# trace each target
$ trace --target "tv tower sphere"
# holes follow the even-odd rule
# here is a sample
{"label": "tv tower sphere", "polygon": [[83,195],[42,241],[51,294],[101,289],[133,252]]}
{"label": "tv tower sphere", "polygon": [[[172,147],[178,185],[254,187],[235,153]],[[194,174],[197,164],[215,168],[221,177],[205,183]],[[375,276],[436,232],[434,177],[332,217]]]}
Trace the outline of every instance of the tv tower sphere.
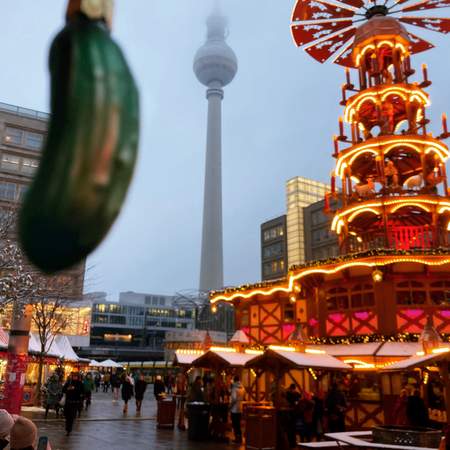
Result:
{"label": "tv tower sphere", "polygon": [[238,69],[238,65],[237,58],[234,52],[226,43],[226,38],[228,34],[227,23],[227,19],[216,10],[207,20],[207,39],[205,43],[197,52],[194,59],[194,71],[197,78],[202,84],[209,87],[217,82],[221,87],[228,85],[234,78]]}

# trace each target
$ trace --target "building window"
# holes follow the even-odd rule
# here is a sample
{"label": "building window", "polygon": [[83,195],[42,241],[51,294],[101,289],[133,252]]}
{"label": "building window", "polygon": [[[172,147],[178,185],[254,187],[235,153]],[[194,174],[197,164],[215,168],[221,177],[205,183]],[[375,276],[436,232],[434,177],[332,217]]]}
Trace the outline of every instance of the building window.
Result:
{"label": "building window", "polygon": [[373,289],[372,285],[366,284],[368,285],[357,285],[352,288],[351,295],[351,308],[363,308],[370,307],[374,306],[375,302]]}
{"label": "building window", "polygon": [[271,245],[264,248],[263,251],[263,256],[264,258],[268,258],[282,255],[283,251],[283,247],[281,243],[276,243]]}
{"label": "building window", "polygon": [[42,148],[43,140],[43,134],[39,133],[31,132],[26,131],[28,132],[25,132],[25,146],[31,149],[35,150],[39,150]]}
{"label": "building window", "polygon": [[426,303],[426,291],[423,284],[419,282],[415,281],[405,281],[397,284],[396,290],[396,294],[397,304],[402,305],[422,305]]}
{"label": "building window", "polygon": [[0,182],[0,199],[5,200],[14,201],[16,198],[16,185],[13,183],[4,182]]}
{"label": "building window", "polygon": [[126,324],[126,320],[125,316],[110,316],[110,322],[108,322],[112,324],[116,324],[125,325]]}
{"label": "building window", "polygon": [[446,306],[450,305],[450,281],[440,281],[436,282],[430,284],[430,292],[431,302],[435,305],[446,305]]}
{"label": "building window", "polygon": [[6,127],[5,143],[15,145],[21,145],[23,140],[24,131],[23,130],[11,127]]}
{"label": "building window", "polygon": [[278,226],[274,227],[264,231],[263,236],[263,241],[267,241],[281,237],[284,235],[284,230],[282,224]]}
{"label": "building window", "polygon": [[347,310],[349,306],[348,294],[347,289],[340,287],[328,290],[327,295],[327,310],[332,311]]}
{"label": "building window", "polygon": [[286,322],[290,322],[294,321],[295,312],[294,307],[294,305],[290,303],[284,305],[284,319]]}
{"label": "building window", "polygon": [[18,197],[19,201],[21,201],[23,200],[26,193],[28,189],[28,186],[24,185],[19,185],[18,188]]}
{"label": "building window", "polygon": [[98,314],[93,314],[92,319],[93,323],[108,323],[108,315]]}
{"label": "building window", "polygon": [[22,172],[26,174],[30,174],[30,175],[34,174],[38,167],[38,161],[34,159],[28,158],[23,158],[22,161]]}
{"label": "building window", "polygon": [[7,170],[17,172],[20,170],[20,158],[17,156],[7,154],[3,154],[2,157],[1,168]]}

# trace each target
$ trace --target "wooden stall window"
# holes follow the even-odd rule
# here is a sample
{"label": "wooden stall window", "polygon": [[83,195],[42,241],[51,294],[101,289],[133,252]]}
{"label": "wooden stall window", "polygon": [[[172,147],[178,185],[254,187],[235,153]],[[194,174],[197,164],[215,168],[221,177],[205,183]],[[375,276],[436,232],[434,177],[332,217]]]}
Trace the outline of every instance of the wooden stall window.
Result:
{"label": "wooden stall window", "polygon": [[396,296],[397,304],[402,305],[422,305],[426,303],[426,290],[423,284],[417,281],[410,280],[397,283],[396,290]]}
{"label": "wooden stall window", "polygon": [[450,281],[440,281],[431,283],[430,288],[430,296],[432,304],[437,305],[443,305],[450,306]]}
{"label": "wooden stall window", "polygon": [[287,322],[293,322],[295,317],[295,308],[293,304],[291,303],[287,303],[289,304],[285,304],[284,309],[284,321]]}
{"label": "wooden stall window", "polygon": [[241,312],[241,318],[240,323],[241,327],[245,327],[249,326],[249,312],[248,308],[244,308]]}
{"label": "wooden stall window", "polygon": [[348,292],[346,288],[340,287],[336,287],[338,288],[333,288],[328,290],[326,300],[327,298],[327,307],[328,311],[338,311],[347,310],[349,307],[349,303]]}
{"label": "wooden stall window", "polygon": [[361,308],[370,307],[374,306],[375,302],[374,294],[373,290],[373,286],[369,284],[364,285],[360,284],[353,287],[351,291],[351,308]]}

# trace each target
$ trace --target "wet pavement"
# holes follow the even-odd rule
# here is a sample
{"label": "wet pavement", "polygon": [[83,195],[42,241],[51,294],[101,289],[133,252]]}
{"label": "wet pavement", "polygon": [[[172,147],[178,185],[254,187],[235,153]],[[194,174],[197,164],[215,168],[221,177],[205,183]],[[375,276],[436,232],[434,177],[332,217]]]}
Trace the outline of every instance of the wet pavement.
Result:
{"label": "wet pavement", "polygon": [[171,430],[160,430],[156,428],[156,404],[151,393],[144,399],[141,416],[136,415],[134,401],[130,402],[128,415],[122,413],[123,402],[113,402],[111,393],[99,393],[93,394],[93,401],[89,411],[82,411],[81,418],[76,421],[71,436],[65,436],[64,422],[61,418],[57,419],[54,411],[49,412],[49,417],[45,420],[43,410],[39,408],[24,408],[22,414],[34,420],[38,427],[40,436],[48,436],[53,450],[79,450],[83,449],[102,450],[136,449],[167,450],[240,450],[239,445],[228,445],[215,442],[192,442],[187,440],[187,431]]}

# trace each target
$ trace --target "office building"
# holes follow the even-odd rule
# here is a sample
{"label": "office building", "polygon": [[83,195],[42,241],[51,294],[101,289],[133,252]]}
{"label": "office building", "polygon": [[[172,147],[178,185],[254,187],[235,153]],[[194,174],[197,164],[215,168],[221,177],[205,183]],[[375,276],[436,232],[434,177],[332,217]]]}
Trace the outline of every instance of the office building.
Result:
{"label": "office building", "polygon": [[316,202],[324,199],[326,193],[329,189],[329,185],[302,177],[296,177],[287,181],[286,186],[287,212],[287,243],[288,265],[290,267],[294,265],[301,264],[306,261],[305,246],[304,213],[304,208]]}
{"label": "office building", "polygon": [[281,278],[287,274],[288,267],[286,215],[281,216],[270,220],[261,225],[261,278],[265,281]]}
{"label": "office building", "polygon": [[[339,244],[337,234],[331,230],[331,224],[334,214],[325,212],[325,201],[321,200],[304,208],[303,212],[304,216],[305,261],[326,259],[327,258],[339,256]],[[331,201],[332,210],[336,209],[333,201]]]}
{"label": "office building", "polygon": [[[31,182],[38,167],[41,155],[41,150],[46,137],[49,114],[0,102],[0,209],[9,209],[17,207]],[[53,287],[64,286],[64,290],[70,298],[82,299],[85,267],[84,262],[71,269],[62,272],[52,277],[48,283]],[[11,238],[15,238],[14,233]]]}
{"label": "office building", "polygon": [[82,349],[79,353],[86,357],[97,359],[113,358],[120,361],[147,360],[162,360],[164,356],[164,345],[166,332],[170,331],[193,330],[195,326],[195,310],[181,309],[172,305],[173,296],[124,292],[119,294],[119,302],[105,301],[101,295],[92,296],[92,309],[90,346]]}

